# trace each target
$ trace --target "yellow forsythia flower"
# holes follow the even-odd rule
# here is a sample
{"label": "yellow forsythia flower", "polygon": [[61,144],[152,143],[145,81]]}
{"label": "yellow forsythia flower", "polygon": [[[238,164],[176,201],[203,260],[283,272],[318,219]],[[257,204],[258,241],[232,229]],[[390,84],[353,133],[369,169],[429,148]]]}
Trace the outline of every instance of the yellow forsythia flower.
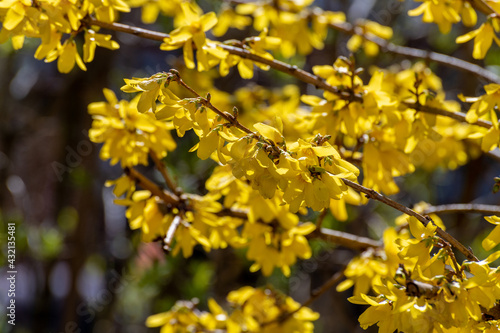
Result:
{"label": "yellow forsythia flower", "polygon": [[[460,21],[460,14],[464,1],[460,0],[418,0],[419,2],[423,2],[420,6],[408,12],[409,16],[416,16],[423,15],[422,20],[427,23],[435,23],[438,25],[441,32],[447,34],[451,29],[451,25]],[[475,21],[473,14],[470,11],[470,6],[466,8],[466,21],[467,23]]]}
{"label": "yellow forsythia flower", "polygon": [[292,298],[274,290],[246,286],[229,293],[227,299],[233,310],[230,314],[222,308],[214,299],[208,299],[208,311],[201,311],[196,307],[197,301],[178,301],[169,311],[153,315],[147,318],[146,323],[147,327],[162,327],[161,332],[208,332],[225,331],[229,333],[254,332],[272,333],[277,332],[297,332],[312,333],[314,329],[312,322],[319,318],[319,314],[293,300]]}
{"label": "yellow forsythia flower", "polygon": [[217,23],[216,13],[212,12],[199,16],[195,7],[188,3],[182,3],[181,6],[185,19],[183,25],[173,31],[164,39],[164,43],[159,48],[163,50],[174,50],[183,47],[183,54],[186,67],[191,68],[195,67],[193,52],[193,43],[196,47],[196,53],[199,71],[207,70],[211,67],[209,63],[210,57],[224,58],[227,52],[216,48],[212,41],[212,44],[206,39],[205,32],[213,28]]}
{"label": "yellow forsythia flower", "polygon": [[130,199],[119,199],[115,201],[118,204],[128,206],[125,214],[129,222],[130,227],[132,230],[141,229],[142,240],[145,242],[150,242],[159,237],[164,236],[173,220],[173,216],[168,214],[163,214],[163,213],[160,207],[161,202],[158,197],[152,196],[151,191],[144,190],[140,191],[135,191],[132,195]]}
{"label": "yellow forsythia flower", "polygon": [[87,29],[85,32],[85,42],[83,47],[84,51],[83,56],[83,60],[88,63],[92,61],[94,58],[96,46],[104,47],[111,50],[115,50],[119,48],[119,44],[115,41],[111,40],[112,35],[106,35],[97,33],[91,29]]}
{"label": "yellow forsythia flower", "polygon": [[104,144],[100,152],[101,159],[111,159],[111,164],[115,164],[121,162],[122,167],[133,166],[139,164],[147,165],[148,154],[151,149],[161,158],[166,156],[167,151],[171,151],[175,149],[176,145],[170,133],[173,128],[172,124],[156,120],[152,113],[146,113],[142,114],[137,111],[137,100],[129,102],[123,100],[118,101],[114,93],[108,89],[104,89],[104,94],[108,102],[97,102],[89,105],[89,112],[93,118],[92,128],[88,131],[91,141]]}
{"label": "yellow forsythia flower", "polygon": [[489,222],[495,225],[495,227],[486,238],[482,241],[482,245],[485,250],[488,251],[492,249],[497,245],[500,243],[500,217],[496,216],[489,216],[484,218]]}
{"label": "yellow forsythia flower", "polygon": [[500,30],[500,28],[497,19],[491,19],[486,22],[482,24],[479,28],[456,38],[456,43],[464,43],[474,39],[473,58],[478,59],[483,59],[488,51],[492,44],[493,40],[495,41],[497,45],[500,45],[500,39],[494,34]]}
{"label": "yellow forsythia flower", "polygon": [[[114,22],[118,11],[125,12],[131,11],[128,5],[121,0],[77,0],[67,1],[53,0],[37,1],[15,0],[0,1],[0,18],[2,25],[0,36],[0,42],[5,42],[10,36],[14,49],[19,49],[23,47],[25,37],[37,38],[42,41],[35,53],[36,59],[45,59],[46,63],[58,60],[57,67],[60,72],[67,73],[71,71],[76,63],[82,70],[86,70],[84,63],[92,60],[96,45],[112,49],[117,49],[119,44],[110,40],[111,36],[98,34],[82,24],[82,20],[92,14],[97,20],[109,23]],[[84,59],[82,60],[77,50],[77,46],[75,42],[75,36],[85,30]],[[67,36],[62,43],[63,36]]]}
{"label": "yellow forsythia flower", "polygon": [[[363,33],[369,36],[372,35],[387,40],[391,38],[393,34],[392,28],[384,26],[372,21],[365,20],[359,22],[356,26],[361,29]],[[379,52],[379,46],[372,42],[364,39],[362,35],[355,34],[348,40],[347,47],[353,52],[355,52],[362,47],[367,55],[372,57],[377,55]]]}
{"label": "yellow forsythia flower", "polygon": [[45,62],[51,62],[57,59],[57,65],[59,72],[64,73],[69,73],[73,68],[76,62],[82,71],[87,69],[77,50],[75,41],[72,39],[67,39],[63,45],[59,44],[56,49],[55,49],[46,56]]}

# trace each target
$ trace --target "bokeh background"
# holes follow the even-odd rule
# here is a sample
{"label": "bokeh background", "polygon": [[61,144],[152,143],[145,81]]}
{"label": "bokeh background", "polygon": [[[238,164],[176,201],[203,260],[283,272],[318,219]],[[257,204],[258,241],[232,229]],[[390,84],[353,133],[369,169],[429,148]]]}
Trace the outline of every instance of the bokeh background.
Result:
{"label": "bokeh background", "polygon": [[[179,52],[161,52],[158,43],[116,32],[115,37],[122,47],[117,52],[98,48],[95,59],[84,73],[76,68],[67,75],[58,73],[55,63],[44,63],[33,58],[36,42],[27,40],[22,51],[13,51],[9,42],[0,45],[0,240],[2,246],[1,265],[6,266],[6,231],[8,222],[16,222],[16,332],[131,332],[138,333],[159,331],[146,328],[144,322],[148,315],[168,310],[176,300],[198,298],[203,309],[209,296],[222,303],[229,291],[244,285],[262,286],[268,283],[288,293],[299,302],[307,299],[311,290],[321,285],[355,255],[353,251],[320,242],[313,242],[314,258],[297,263],[289,280],[277,270],[269,279],[248,271],[250,265],[242,251],[229,249],[205,253],[198,249],[190,259],[163,254],[159,243],[140,243],[140,234],[130,231],[122,207],[113,204],[113,195],[103,182],[121,176],[121,169],[98,159],[99,146],[90,142],[87,135],[92,121],[86,110],[88,103],[103,100],[102,89],[108,87],[124,98],[130,98],[119,91],[123,78],[144,77],[172,68],[183,69]],[[492,178],[499,175],[500,162],[492,156],[482,156],[453,171],[439,170],[430,173],[422,169],[398,180],[402,190],[394,199],[409,206],[424,200],[436,204],[478,202],[498,205],[500,196],[491,194]],[[409,18],[405,12],[417,5],[410,1],[315,1],[324,9],[346,12],[349,23],[364,17],[394,28],[394,43],[438,51],[471,61],[472,43],[456,46],[454,39],[467,30],[459,25],[447,35],[439,34],[436,26],[421,23],[421,18]],[[338,293],[331,289],[311,305],[322,316],[316,325],[317,332],[361,332],[356,319],[364,309],[346,302],[349,292]],[[196,154],[187,152],[197,141],[193,135],[178,140],[179,148],[167,157],[167,165],[185,191],[203,194],[204,182],[215,164],[197,159]],[[378,239],[386,225],[393,225],[397,212],[373,202],[365,206],[351,209],[352,218],[349,223],[340,223],[328,214],[324,226]],[[314,89],[275,71],[264,72],[259,70],[251,81],[243,80],[233,70],[227,78],[217,78],[216,73],[188,76],[186,81],[205,93],[207,75],[214,78],[216,87],[231,94],[246,86],[256,90],[257,85],[281,89],[287,84],[296,84],[302,92],[314,93]],[[490,227],[479,215],[456,214],[443,217],[450,232],[481,254],[477,237],[487,233]],[[315,64],[332,64],[338,55],[350,55],[345,45],[349,37],[330,30],[326,47],[306,57],[298,56],[286,61],[308,70]],[[477,96],[485,83],[473,75],[430,64],[442,79],[450,99],[460,92],[467,96]],[[370,59],[361,52],[356,54],[358,65],[367,68],[374,64],[384,68],[393,65],[407,67],[411,60],[383,52]],[[500,62],[499,48],[494,46],[482,64],[498,73]],[[0,305],[4,310],[7,299],[6,269],[0,272]],[[139,9],[122,16],[122,22],[142,26]],[[150,29],[168,32],[172,30],[171,18],[162,18]],[[249,28],[245,31],[231,30],[223,39],[240,38],[256,33]],[[205,11],[217,10],[222,2],[206,0],[198,2]],[[0,320],[0,332],[6,332],[11,328],[3,315]],[[143,168],[147,175],[161,182],[161,177],[151,169]]]}

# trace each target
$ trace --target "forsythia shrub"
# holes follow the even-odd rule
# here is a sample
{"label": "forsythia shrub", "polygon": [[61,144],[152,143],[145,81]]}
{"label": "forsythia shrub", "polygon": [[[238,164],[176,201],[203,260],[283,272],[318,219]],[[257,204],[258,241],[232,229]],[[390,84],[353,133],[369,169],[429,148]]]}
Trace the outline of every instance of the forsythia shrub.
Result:
{"label": "forsythia shrub", "polygon": [[[400,192],[396,179],[417,170],[454,169],[467,163],[470,159],[497,149],[500,144],[499,120],[500,80],[481,72],[489,83],[484,86],[485,94],[469,97],[446,94],[441,79],[422,61],[415,61],[412,66],[359,69],[353,56],[333,59],[328,64],[315,64],[309,72],[280,60],[300,59],[325,46],[331,29],[352,34],[346,48],[373,58],[383,50],[397,52],[391,28],[365,19],[349,25],[345,14],[316,8],[312,0],[259,0],[223,2],[215,11],[206,12],[193,0],[5,0],[0,3],[1,42],[10,40],[15,50],[22,48],[26,37],[41,40],[34,56],[47,62],[56,61],[59,72],[68,73],[77,65],[83,71],[94,58],[96,46],[117,50],[119,45],[108,32],[119,31],[158,41],[158,47],[167,53],[181,48],[185,67],[140,78],[125,78],[121,90],[131,98],[121,101],[110,89],[104,89],[105,102],[93,102],[87,109],[93,120],[89,135],[92,142],[101,143],[100,157],[122,167],[124,174],[106,185],[113,186],[117,204],[125,206],[131,230],[140,229],[143,242],[161,241],[166,251],[190,257],[197,245],[205,251],[229,247],[246,249],[251,271],[270,276],[277,267],[287,278],[297,260],[311,258],[310,239],[327,237],[320,223],[328,211],[338,220],[349,221],[348,206],[364,205],[371,198],[404,212],[383,234],[382,242],[371,241],[344,269],[345,280],[336,286],[338,292],[354,288],[350,302],[368,306],[359,319],[362,329],[376,324],[381,332],[500,332],[500,269],[493,264],[500,256],[500,250],[481,259],[445,231],[445,225],[425,202],[410,209],[386,197]],[[226,304],[220,305],[211,298],[203,312],[194,301],[178,301],[170,311],[150,316],[145,323],[151,327],[162,326],[161,332],[312,332],[319,314],[269,286],[255,288],[246,286],[228,293]],[[421,17],[424,22],[437,24],[441,33],[449,33],[453,25],[462,21],[469,31],[455,39],[458,44],[473,40],[473,58],[483,60],[500,30],[500,2],[496,0],[418,0],[418,5],[407,14]],[[173,182],[162,159],[177,148],[175,137],[181,138],[191,131],[200,139],[191,149],[202,160],[211,159],[217,165],[206,182],[206,194],[186,193]],[[277,70],[317,87],[321,93],[302,93],[294,84],[277,91],[258,85],[241,87],[230,95],[213,87],[213,76],[205,76],[210,93],[201,96],[191,71],[205,72],[215,68],[221,78],[236,70],[242,79],[252,79],[257,70]],[[129,12],[140,7],[144,24],[154,24],[160,15],[171,18],[174,29],[166,33],[117,24],[120,13]],[[481,241],[485,251],[492,251],[500,242],[500,216],[485,216],[485,220],[497,226]],[[164,189],[140,173],[135,167],[153,162],[167,185]],[[242,30],[252,34],[241,40],[223,39],[229,28]],[[357,236],[341,233],[346,240],[342,245],[359,249]],[[462,61],[454,67],[473,72],[478,66]],[[321,212],[316,223],[305,221],[312,211]],[[445,66],[458,59],[440,60],[427,56]]]}

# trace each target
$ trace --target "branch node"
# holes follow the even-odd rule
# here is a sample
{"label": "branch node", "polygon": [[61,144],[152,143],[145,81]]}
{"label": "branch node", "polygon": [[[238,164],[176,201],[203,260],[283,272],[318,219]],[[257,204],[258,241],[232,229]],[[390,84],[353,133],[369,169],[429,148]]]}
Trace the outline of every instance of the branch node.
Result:
{"label": "branch node", "polygon": [[180,79],[180,74],[178,70],[174,69],[171,69],[170,68],[169,73],[173,75],[175,77],[172,79],[176,80]]}

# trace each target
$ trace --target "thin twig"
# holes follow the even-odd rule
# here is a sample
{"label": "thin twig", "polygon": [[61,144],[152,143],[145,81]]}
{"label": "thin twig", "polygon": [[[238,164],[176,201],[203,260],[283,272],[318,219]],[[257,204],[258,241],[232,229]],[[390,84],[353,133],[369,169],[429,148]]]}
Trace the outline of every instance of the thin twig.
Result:
{"label": "thin twig", "polygon": [[494,9],[487,3],[483,0],[468,0],[471,5],[478,10],[487,15],[498,15]]}
{"label": "thin twig", "polygon": [[176,215],[173,220],[167,231],[166,236],[163,241],[164,243],[163,249],[168,252],[172,251],[171,250],[171,244],[173,240],[174,235],[182,220],[182,218],[178,215]]}
{"label": "thin twig", "polygon": [[423,210],[423,214],[429,214],[452,213],[474,213],[488,215],[500,215],[500,205],[472,204],[450,204],[446,205],[432,206]]}
{"label": "thin twig", "polygon": [[[384,245],[382,242],[359,236],[345,232],[326,228],[317,228],[315,231],[307,236],[308,239],[321,239],[348,248],[359,251],[363,251],[369,248],[380,248]],[[248,215],[246,211],[238,209],[226,208],[215,214],[218,216],[228,216],[246,220],[248,219]]]}
{"label": "thin twig", "polygon": [[237,218],[246,220],[247,218],[248,220],[248,215],[247,211],[239,209],[231,208],[223,208],[222,210],[216,213],[215,214],[215,215],[220,216],[225,216]]}
{"label": "thin twig", "polygon": [[[385,204],[398,210],[399,211],[416,218],[426,226],[430,222],[435,223],[428,217],[426,217],[403,205],[387,197],[372,189],[367,188],[361,185],[351,181],[347,179],[342,179],[346,185],[356,190],[365,194],[367,198],[379,201]],[[439,227],[437,226],[436,233],[437,235],[448,242],[460,252],[465,255],[468,260],[474,261],[478,261],[478,259],[469,248],[466,247],[457,240],[452,236]]]}
{"label": "thin twig", "polygon": [[450,243],[444,240],[441,240],[441,242],[445,245],[445,249],[448,254],[449,255],[454,266],[455,272],[456,272],[456,276],[462,279],[462,269],[458,263],[455,256]]}
{"label": "thin twig", "polygon": [[201,96],[193,89],[182,80],[178,72],[174,70],[169,72],[176,74],[172,80],[176,82],[183,87],[188,90],[199,99],[202,104],[207,107],[213,111],[218,115],[226,120],[231,124],[244,132],[253,136],[257,138],[260,136],[249,129],[238,121],[236,117],[227,112],[223,112],[212,104],[209,99]]}
{"label": "thin twig", "polygon": [[319,238],[332,243],[352,249],[360,251],[364,251],[369,248],[380,248],[384,246],[382,242],[373,240],[369,238],[355,235],[345,232],[324,228],[320,228],[311,234],[309,238]]}
{"label": "thin twig", "polygon": [[461,112],[454,112],[429,106],[423,105],[416,103],[400,102],[404,105],[409,108],[417,110],[422,112],[439,115],[454,119],[464,123],[467,123],[471,125],[476,125],[488,129],[492,127],[492,123],[488,121],[480,119],[474,123],[468,123],[466,120],[466,114]]}
{"label": "thin twig", "polygon": [[92,26],[90,25],[98,26],[105,29],[116,31],[134,35],[141,38],[153,40],[163,42],[164,39],[169,37],[169,34],[164,33],[132,26],[125,24],[115,22],[111,23],[100,21],[90,16],[89,16],[81,20],[88,26]]}
{"label": "thin twig", "polygon": [[147,178],[139,172],[133,168],[126,167],[123,172],[129,177],[137,182],[143,189],[148,190],[154,195],[158,196],[161,199],[166,203],[174,204],[174,205],[179,203],[179,198],[174,194],[169,192],[162,189],[156,184]]}
{"label": "thin twig", "polygon": [[384,50],[388,52],[412,58],[428,60],[432,61],[441,65],[467,72],[483,78],[488,81],[496,83],[500,83],[500,77],[484,68],[480,66],[455,57],[439,53],[420,49],[397,45],[377,36],[364,32],[362,28],[354,26],[349,23],[329,23],[329,26],[334,29],[345,33],[351,35],[355,34],[360,36],[366,40],[375,43]]}
{"label": "thin twig", "polygon": [[316,221],[316,227],[317,229],[321,229],[322,224],[328,212],[328,209],[324,208],[321,212]]}
{"label": "thin twig", "polygon": [[[343,179],[345,184],[361,192],[365,193],[368,197],[382,202],[402,212],[415,217],[426,226],[428,222],[432,222],[432,220],[414,211],[409,208],[386,197],[372,189],[370,189],[346,179]],[[470,260],[478,261],[477,257],[473,254],[471,250],[467,248],[453,237],[437,226],[436,232],[439,236],[450,243],[466,256]],[[219,110],[212,105],[208,99],[204,99],[209,107],[218,114],[225,117],[228,121],[231,121],[233,125],[239,128],[243,127],[235,117]],[[175,80],[198,97],[203,100],[199,94],[183,82],[176,70],[176,76]],[[258,135],[250,131],[253,135],[257,136]]]}
{"label": "thin twig", "polygon": [[268,322],[262,323],[261,327],[269,325],[275,323],[280,322],[282,323],[299,311],[303,308],[309,305],[328,290],[338,284],[344,275],[344,269],[336,273],[321,286],[311,292],[311,296],[295,310],[284,314],[278,318]]}
{"label": "thin twig", "polygon": [[165,165],[158,157],[156,153],[152,150],[149,151],[150,155],[154,162],[158,170],[159,170],[163,177],[167,185],[173,192],[175,194],[179,197],[181,196],[182,192],[174,183],[168,174],[167,169]]}
{"label": "thin twig", "polygon": [[352,95],[349,91],[340,89],[329,84],[321,78],[297,67],[297,66],[288,64],[278,60],[265,58],[241,48],[224,44],[219,44],[220,47],[232,54],[234,54],[247,59],[267,65],[274,69],[290,75],[306,83],[311,84],[320,89],[328,91],[344,99],[361,102],[362,100],[362,96],[358,94]]}
{"label": "thin twig", "polygon": [[320,296],[326,292],[329,289],[333,287],[338,284],[343,277],[344,275],[344,269],[336,273],[320,287],[312,291],[310,298],[304,302],[301,306],[302,307],[308,306],[309,305]]}

